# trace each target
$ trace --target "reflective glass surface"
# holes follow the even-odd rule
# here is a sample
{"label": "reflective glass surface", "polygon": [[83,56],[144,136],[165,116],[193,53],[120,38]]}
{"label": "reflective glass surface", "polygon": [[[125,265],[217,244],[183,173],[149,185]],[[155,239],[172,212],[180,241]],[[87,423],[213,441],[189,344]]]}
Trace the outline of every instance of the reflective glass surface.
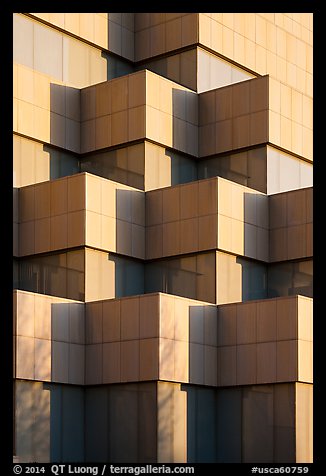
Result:
{"label": "reflective glass surface", "polygon": [[162,260],[146,264],[145,269],[145,293],[158,292],[162,292],[205,301],[210,302],[215,302],[215,252],[193,256],[174,259]]}
{"label": "reflective glass surface", "polygon": [[291,262],[276,264],[270,264],[268,271],[268,297],[274,297],[300,294],[309,297],[313,297],[313,260],[306,260],[304,261]]}
{"label": "reflective glass surface", "polygon": [[[64,253],[58,253],[47,256],[40,256],[29,258],[23,258],[18,261],[18,284],[17,288],[23,290],[83,301],[85,292],[84,277],[84,250],[77,250]],[[16,274],[16,285],[17,283],[17,272]]]}

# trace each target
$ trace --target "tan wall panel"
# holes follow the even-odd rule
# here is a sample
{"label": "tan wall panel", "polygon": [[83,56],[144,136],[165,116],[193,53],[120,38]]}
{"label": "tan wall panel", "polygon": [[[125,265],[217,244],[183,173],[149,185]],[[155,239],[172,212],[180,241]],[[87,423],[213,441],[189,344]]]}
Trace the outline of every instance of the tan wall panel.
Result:
{"label": "tan wall panel", "polygon": [[[216,307],[202,302],[158,293],[142,297],[138,296],[109,301],[89,302],[86,306],[86,319],[85,336],[83,331],[84,305],[67,300],[18,291],[17,295],[17,375],[21,378],[61,381],[82,384],[82,373],[78,357],[83,354],[83,346],[86,342],[86,382],[94,384],[112,382],[158,379],[213,386],[257,384],[301,380],[312,381],[312,371],[307,362],[307,345],[311,350],[311,341],[297,339],[297,321],[308,316],[298,314],[297,297],[243,303],[221,306],[216,315]],[[102,355],[102,344],[112,342],[112,337],[114,342],[121,342],[123,355],[120,371],[114,366],[105,364],[107,354],[118,358],[119,346],[105,346],[106,353]],[[267,323],[275,317],[276,312],[278,333],[262,335],[261,330],[262,317]],[[35,360],[26,364],[25,354],[31,346],[36,346]],[[306,298],[300,298],[300,313],[312,302]],[[291,329],[283,329],[285,316],[293,321]],[[96,251],[91,251],[86,258],[86,265],[90,271],[90,256],[96,257]],[[90,371],[96,363],[97,373]],[[150,323],[150,328],[144,327],[145,323]],[[92,280],[96,282],[96,276],[92,274]],[[108,329],[114,330],[114,334],[108,333]],[[61,353],[62,359],[56,358]]]}
{"label": "tan wall panel", "polygon": [[74,88],[68,88],[62,82],[54,81],[48,76],[32,70],[21,65],[17,65],[18,88],[16,92],[18,121],[14,131],[26,135],[44,142],[59,146],[78,153],[80,149],[79,122],[79,91]]}
{"label": "tan wall panel", "polygon": [[164,382],[159,382],[157,386],[158,411],[157,442],[157,461],[160,463],[168,462],[173,460],[173,429],[171,416],[172,412],[173,392],[173,388],[171,384]]}
{"label": "tan wall panel", "polygon": [[82,138],[81,151],[86,152],[100,148],[102,148],[145,137],[145,97],[146,81],[145,71],[120,78],[88,88],[82,90],[81,95],[81,124]]}
{"label": "tan wall panel", "polygon": [[106,256],[104,261],[101,252],[94,250],[86,249],[85,260],[85,301],[95,301],[101,299],[107,299],[115,297],[115,270],[114,263],[108,260]]}
{"label": "tan wall panel", "polygon": [[54,26],[64,30],[104,48],[108,49],[108,13],[63,13],[57,14],[51,13],[47,14],[37,13],[30,13],[34,16],[50,23]]}
{"label": "tan wall panel", "polygon": [[145,257],[145,198],[143,193],[129,187],[86,173],[82,174],[21,188],[21,197],[20,228],[19,233],[21,246],[19,251],[21,256],[28,254],[83,245],[120,253],[141,258]]}
{"label": "tan wall panel", "polygon": [[[281,298],[265,301],[256,301],[222,306],[218,308],[217,322],[218,330],[218,358],[219,366],[218,385],[236,385],[252,383],[262,384],[261,383],[302,380],[308,382],[312,382],[312,349],[311,324],[308,320],[311,316],[311,299],[294,296],[290,298]],[[234,353],[236,348],[237,362],[237,376],[230,356]],[[300,335],[306,335],[309,340],[298,340],[298,324],[300,328]],[[306,315],[307,309],[310,313]],[[231,373],[228,377],[227,371]]]}
{"label": "tan wall panel", "polygon": [[313,383],[313,345],[312,341],[299,340],[298,347],[298,371],[299,377],[298,375],[298,380],[309,383]]}
{"label": "tan wall panel", "polygon": [[268,76],[264,77],[242,82],[199,95],[199,116],[200,120],[199,137],[199,155],[204,156],[222,152],[268,141]]}
{"label": "tan wall panel", "polygon": [[313,434],[312,430],[313,414],[313,389],[312,385],[297,383],[296,386],[296,456],[296,463],[308,463],[313,461]]}
{"label": "tan wall panel", "polygon": [[[237,263],[235,257],[230,258],[227,254],[222,253],[218,253],[217,258],[216,290],[216,301],[218,304],[222,304],[230,302],[242,301],[242,267],[240,263]],[[219,278],[225,274],[225,278],[221,279],[221,278]]]}
{"label": "tan wall panel", "polygon": [[[89,174],[82,173],[74,176],[27,187],[21,189],[19,231],[21,247],[19,253],[23,255],[75,246],[85,245],[143,259],[146,253],[151,258],[217,249],[269,262],[269,246],[271,261],[307,257],[312,251],[311,201],[309,188],[274,195],[270,197],[243,186],[221,178],[204,180],[186,185],[180,185],[146,193],[147,218],[145,230],[145,194],[127,186]],[[45,195],[35,199],[37,191],[44,190]],[[42,210],[35,207],[34,202],[43,206]],[[271,216],[271,229],[269,232],[269,212]],[[159,202],[162,196],[164,206]],[[51,191],[51,208],[50,203],[50,187]]]}
{"label": "tan wall panel", "polygon": [[135,13],[135,61],[139,61],[148,57],[172,51],[176,49],[197,43],[198,39],[198,32],[197,28],[198,14],[192,13],[175,14],[171,17],[172,14],[158,13]]}
{"label": "tan wall panel", "polygon": [[[300,19],[292,20],[284,14],[250,14],[246,13],[224,14],[211,14],[199,13],[199,42],[220,54],[229,58],[242,66],[250,69],[261,75],[267,74],[297,89],[311,97],[312,93],[311,82],[298,82],[299,75],[311,75],[311,56],[310,52],[311,44],[310,34],[312,26],[303,26],[304,21],[307,25],[312,14],[306,13]],[[275,67],[270,55],[277,54],[283,62],[282,67]],[[215,41],[214,32],[222,29],[222,41]]]}
{"label": "tan wall panel", "polygon": [[312,248],[311,244],[312,230],[310,223],[312,212],[311,188],[306,188],[298,190],[272,195],[269,198],[269,211],[271,219],[270,242],[270,260],[275,261],[305,257],[312,255]]}
{"label": "tan wall panel", "polygon": [[269,225],[268,214],[268,198],[264,195],[258,192],[253,193],[250,189],[221,178],[218,178],[218,248],[226,251],[230,251],[237,254],[263,260],[267,262],[269,258],[268,241],[268,229]]}
{"label": "tan wall panel", "polygon": [[84,305],[75,301],[36,294],[23,291],[14,291],[14,298],[16,305],[17,336],[16,353],[16,378],[23,378],[35,380],[64,382],[80,385],[84,384]]}
{"label": "tan wall panel", "polygon": [[[153,73],[144,71],[113,80],[108,83],[83,89],[79,98],[79,90],[50,82],[50,78],[35,72],[31,75],[29,68],[19,66],[17,72],[18,77],[17,132],[34,137],[40,140],[77,152],[89,152],[93,150],[147,137],[160,143],[195,156],[204,156],[270,141],[290,151],[312,158],[312,122],[309,118],[312,114],[312,101],[306,96],[297,97],[303,104],[302,124],[298,123],[297,108],[292,101],[293,91],[283,84],[280,90],[279,110],[274,98],[275,80],[271,85],[270,93],[272,110],[268,111],[268,76],[246,81],[199,96],[199,131],[198,126],[198,96],[182,87]],[[28,83],[28,75],[33,83],[42,79],[44,85],[36,90],[42,95],[36,100],[30,93],[35,86],[26,87]],[[45,81],[49,81],[47,94]],[[79,116],[79,99],[81,107],[81,116]],[[161,96],[166,96],[166,100],[160,101]],[[216,102],[208,100],[216,96]],[[26,86],[19,88],[20,82]],[[43,107],[34,105],[35,101]]]}
{"label": "tan wall panel", "polygon": [[[68,85],[74,87],[83,87],[103,81],[107,79],[107,62],[105,58],[101,56],[101,49],[93,47],[81,41],[59,31],[54,28],[49,27],[23,14],[14,14],[14,61],[19,64],[24,65],[41,73],[48,75],[51,80],[60,82],[63,81]],[[96,18],[97,28],[95,36],[102,36],[104,41],[103,22],[107,24],[107,19],[98,17]],[[73,28],[79,28],[79,13],[78,20]],[[91,24],[91,31],[93,26],[92,22],[86,25],[86,30]],[[97,14],[80,14],[83,15],[99,15]],[[88,34],[94,35],[90,30]],[[65,15],[63,14],[53,14],[56,15]],[[46,21],[50,20],[49,16]]]}
{"label": "tan wall panel", "polygon": [[[162,234],[163,255],[183,254],[189,252],[194,252],[204,249],[210,249],[216,247],[216,238],[217,234],[216,223],[216,213],[212,213],[216,206],[217,201],[216,192],[216,180],[209,180],[205,181],[201,181],[199,186],[196,182],[187,185],[183,185],[147,192],[146,198],[147,220],[147,226],[146,230],[148,247],[146,252],[148,257],[158,257],[159,249],[149,238],[149,234],[157,233]],[[180,216],[193,218],[180,220]],[[180,240],[180,236],[187,236],[189,238]],[[191,201],[185,198],[189,195],[192,197]],[[151,225],[152,223],[157,225],[155,229]],[[162,209],[161,201],[164,204]],[[201,246],[199,249],[199,242]]]}

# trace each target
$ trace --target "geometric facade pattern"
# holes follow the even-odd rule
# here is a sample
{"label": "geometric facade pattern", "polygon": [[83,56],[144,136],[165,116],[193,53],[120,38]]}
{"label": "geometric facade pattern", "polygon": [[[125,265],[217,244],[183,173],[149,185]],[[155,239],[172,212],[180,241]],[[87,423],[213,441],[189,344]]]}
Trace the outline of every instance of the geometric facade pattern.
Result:
{"label": "geometric facade pattern", "polygon": [[15,13],[13,51],[13,113],[14,397],[14,460],[20,462],[110,461],[119,463],[262,462],[312,463],[313,313],[313,176],[312,13]]}

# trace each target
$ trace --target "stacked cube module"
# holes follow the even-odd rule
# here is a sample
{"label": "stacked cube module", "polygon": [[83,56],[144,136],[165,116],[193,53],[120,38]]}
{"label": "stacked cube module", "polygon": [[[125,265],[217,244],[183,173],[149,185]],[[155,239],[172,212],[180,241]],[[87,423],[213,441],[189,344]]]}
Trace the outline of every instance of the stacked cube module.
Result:
{"label": "stacked cube module", "polygon": [[190,13],[15,13],[14,18],[14,246],[14,461],[63,462],[75,461],[146,462],[312,462],[312,14]]}

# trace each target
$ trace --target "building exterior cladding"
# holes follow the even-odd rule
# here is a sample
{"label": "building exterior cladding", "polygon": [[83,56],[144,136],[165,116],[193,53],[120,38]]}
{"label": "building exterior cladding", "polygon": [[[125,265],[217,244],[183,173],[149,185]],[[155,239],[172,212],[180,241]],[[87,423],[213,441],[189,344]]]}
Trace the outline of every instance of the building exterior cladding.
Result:
{"label": "building exterior cladding", "polygon": [[87,461],[183,463],[188,462],[312,462],[312,127],[312,13],[14,13],[13,229],[14,279],[14,453],[16,461],[58,462]]}

